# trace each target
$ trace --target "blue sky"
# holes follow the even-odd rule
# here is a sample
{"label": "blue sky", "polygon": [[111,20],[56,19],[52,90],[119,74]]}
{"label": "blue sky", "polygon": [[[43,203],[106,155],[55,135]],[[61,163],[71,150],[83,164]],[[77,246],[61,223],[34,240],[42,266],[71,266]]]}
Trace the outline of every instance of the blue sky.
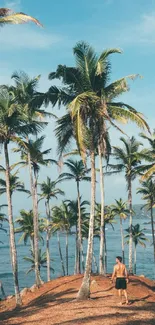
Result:
{"label": "blue sky", "polygon": [[[81,0],[77,1],[69,0],[46,0],[42,1],[34,0],[14,0],[10,1],[0,1],[1,7],[9,7],[16,11],[21,11],[36,17],[44,26],[43,30],[32,24],[13,26],[6,26],[0,30],[0,83],[9,83],[12,72],[16,70],[25,70],[29,75],[34,76],[41,74],[40,89],[44,91],[52,84],[48,80],[48,73],[56,69],[58,64],[63,64],[70,65],[74,64],[72,52],[73,47],[77,41],[86,40],[94,46],[97,52],[109,47],[118,47],[123,50],[123,54],[111,57],[112,67],[112,80],[134,73],[138,73],[144,77],[130,83],[131,87],[131,91],[122,98],[127,102],[143,113],[144,113],[151,128],[154,128],[155,120],[154,114],[155,96],[155,72],[154,68],[155,48],[155,0],[88,0]],[[126,198],[125,185],[123,175],[120,175],[106,181],[106,197],[107,203],[111,203],[115,198],[121,197]],[[47,136],[46,143],[46,147],[52,147],[54,155],[56,145],[53,134],[54,122],[51,122],[46,131]],[[67,196],[75,199],[76,193],[74,184],[66,184],[64,187]],[[138,135],[138,131],[135,125],[129,125],[126,129],[129,135]],[[119,134],[112,130],[111,133],[112,144],[119,144]],[[82,185],[82,191],[89,199],[90,188],[88,185]],[[140,203],[140,197],[135,195],[136,187],[138,183],[134,183],[134,203]],[[47,172],[42,171],[41,176],[42,179],[46,176]],[[52,175],[52,168],[48,172]],[[96,197],[99,199],[99,190]],[[28,178],[23,175],[23,179]]]}

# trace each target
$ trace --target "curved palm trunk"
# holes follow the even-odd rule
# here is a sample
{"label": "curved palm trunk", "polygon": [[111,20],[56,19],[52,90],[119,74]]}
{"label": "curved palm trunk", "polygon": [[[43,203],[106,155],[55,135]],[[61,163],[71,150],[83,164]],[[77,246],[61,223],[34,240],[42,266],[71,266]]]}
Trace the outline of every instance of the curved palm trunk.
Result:
{"label": "curved palm trunk", "polygon": [[33,179],[31,162],[31,158],[29,152],[28,154],[28,159],[29,173],[30,177],[31,191],[33,207],[33,214],[34,232],[34,250],[35,268],[35,281],[37,286],[39,286],[41,285],[41,281],[39,269],[38,256],[38,212],[37,193],[37,178],[34,174],[34,181]]}
{"label": "curved palm trunk", "polygon": [[68,231],[66,231],[66,274],[68,275],[69,274],[68,269]]}
{"label": "curved palm trunk", "polygon": [[128,183],[128,199],[129,205],[130,215],[130,219],[129,223],[130,231],[129,246],[129,273],[132,274],[133,272],[132,257],[132,249],[133,245],[132,234],[132,187],[131,178],[130,176]]}
{"label": "curved palm trunk", "polygon": [[120,230],[121,234],[122,248],[122,255],[123,263],[125,263],[125,259],[124,248],[124,236],[122,223],[122,219],[120,216]]}
{"label": "curved palm trunk", "polygon": [[89,231],[88,242],[87,251],[86,264],[84,276],[82,283],[82,284],[78,293],[77,298],[78,300],[82,300],[87,299],[90,297],[90,279],[92,262],[93,250],[93,246],[94,226],[95,206],[96,182],[96,178],[95,165],[95,157],[94,150],[92,150],[91,155],[91,209],[89,225]]}
{"label": "curved palm trunk", "polygon": [[9,223],[10,237],[10,251],[12,267],[14,282],[15,295],[16,299],[16,303],[17,305],[21,305],[22,303],[20,295],[18,279],[18,272],[17,253],[15,239],[14,226],[13,215],[12,206],[12,202],[10,190],[10,168],[9,161],[8,146],[6,141],[4,144],[5,166],[6,164],[6,189],[8,208]]}
{"label": "curved palm trunk", "polygon": [[46,204],[47,204],[46,206],[47,222],[47,228],[46,243],[46,247],[47,263],[47,281],[50,281],[50,233],[49,229],[50,217],[50,212],[49,199]]}
{"label": "curved palm trunk", "polygon": [[154,264],[155,262],[155,240],[154,225],[153,210],[153,202],[151,202],[151,221],[152,235],[153,242],[154,252]]}
{"label": "curved palm trunk", "polygon": [[136,265],[137,259],[137,255],[136,252],[137,254],[136,249],[136,245],[134,245],[134,274],[136,274]]}
{"label": "curved palm trunk", "polygon": [[99,267],[99,274],[104,274],[105,276],[106,272],[104,260],[104,246],[105,238],[104,215],[104,177],[102,163],[102,157],[100,145],[98,146],[99,158],[100,176],[100,182],[101,200],[101,216],[100,233],[100,244]]}
{"label": "curved palm trunk", "polygon": [[62,254],[60,242],[60,235],[59,231],[57,231],[57,235],[58,245],[59,253],[61,262],[63,275],[65,276],[65,268]]}
{"label": "curved palm trunk", "polygon": [[77,183],[77,187],[78,203],[78,248],[77,253],[78,251],[78,255],[77,259],[78,257],[77,263],[78,261],[77,266],[77,273],[81,273],[81,213],[80,198],[79,182],[78,180]]}

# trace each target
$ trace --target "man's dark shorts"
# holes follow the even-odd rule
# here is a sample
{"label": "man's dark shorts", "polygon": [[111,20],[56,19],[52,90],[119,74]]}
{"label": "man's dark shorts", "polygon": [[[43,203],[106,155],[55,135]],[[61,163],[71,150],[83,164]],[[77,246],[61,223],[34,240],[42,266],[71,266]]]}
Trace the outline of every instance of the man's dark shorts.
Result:
{"label": "man's dark shorts", "polygon": [[125,278],[116,278],[116,282],[115,287],[117,290],[123,289],[121,290],[126,290],[127,286],[127,283]]}

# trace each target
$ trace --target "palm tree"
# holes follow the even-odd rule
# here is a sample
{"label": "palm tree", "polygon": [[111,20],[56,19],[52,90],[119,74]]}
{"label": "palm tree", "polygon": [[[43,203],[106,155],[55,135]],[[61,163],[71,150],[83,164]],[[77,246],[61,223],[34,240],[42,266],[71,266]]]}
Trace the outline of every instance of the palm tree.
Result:
{"label": "palm tree", "polygon": [[50,281],[50,244],[50,229],[49,225],[51,220],[51,216],[50,201],[52,198],[56,198],[57,199],[59,195],[64,195],[64,193],[61,189],[56,187],[57,185],[57,181],[52,181],[48,176],[46,182],[44,181],[41,185],[40,183],[41,190],[40,199],[44,199],[45,201],[46,213],[47,217],[47,221],[46,234],[47,232],[46,239],[46,247],[47,265],[47,281]]}
{"label": "palm tree", "polygon": [[[22,233],[21,238],[20,236],[19,242],[24,241],[25,246],[30,238],[31,250],[34,251],[34,229],[33,220],[34,222],[33,211],[31,210],[27,211],[23,209],[20,212],[20,216],[14,221],[20,226],[16,228],[15,229],[15,233]],[[43,237],[41,236],[41,232],[43,232],[43,223],[42,219],[39,219],[39,240],[42,240],[43,242]]]}
{"label": "palm tree", "polygon": [[[47,268],[47,259],[46,252],[42,253],[40,248],[38,253],[38,257],[39,273],[41,268],[42,267]],[[30,263],[31,263],[31,266],[30,269],[25,273],[28,274],[33,271],[35,272],[35,258],[34,253],[31,249],[31,257],[29,257],[25,256],[24,259],[26,261]],[[51,269],[53,272],[54,274],[54,270],[52,267]]]}
{"label": "palm tree", "polygon": [[[114,227],[113,225],[116,221],[114,220],[115,216],[113,211],[112,210],[111,206],[105,206],[104,209],[104,234],[105,234],[104,241],[104,263],[105,275],[107,272],[107,251],[106,236],[106,232],[105,232],[106,226],[107,225],[109,224],[112,228],[114,231]],[[95,211],[96,228],[99,229],[100,228],[101,220],[101,204],[97,203],[96,202]],[[98,237],[100,237],[100,231],[98,230]],[[96,236],[97,234],[97,229],[96,231]]]}
{"label": "palm tree", "polygon": [[[132,230],[132,237],[134,245],[134,274],[136,274],[136,268],[137,256],[136,252],[137,254],[137,246],[138,244],[142,246],[142,247],[146,247],[145,241],[147,241],[147,237],[146,239],[144,232],[143,232],[145,229],[146,228],[140,229],[140,225],[138,224],[137,223],[134,227],[133,224],[131,228]],[[129,244],[130,240],[130,226],[129,228],[125,230],[128,232],[128,235],[125,236],[125,238],[129,238],[126,243]]]}
{"label": "palm tree", "polygon": [[[75,275],[77,272],[79,264],[78,257],[78,229],[77,231],[78,225],[78,214],[79,208],[78,203],[78,199],[76,200],[68,200],[64,201],[67,202],[70,209],[73,215],[73,225],[75,226],[76,232],[76,241],[75,248],[76,246],[75,255]],[[82,234],[82,230],[84,226],[84,223],[87,216],[88,218],[88,213],[86,210],[86,205],[90,205],[90,203],[88,201],[84,200],[82,202],[82,197],[80,197],[80,204],[81,222],[81,232]],[[82,238],[81,239],[81,259],[83,271],[84,273],[84,260],[82,254],[83,249],[82,248]],[[82,237],[82,235],[81,233],[81,237]]]}
{"label": "palm tree", "polygon": [[[44,120],[45,117],[49,117],[54,114],[47,113],[45,110],[41,109],[43,102],[46,104],[46,98],[45,94],[39,93],[37,89],[40,76],[38,76],[32,79],[25,73],[23,71],[19,72],[15,72],[12,76],[16,85],[11,87],[11,91],[15,93],[18,100],[24,107],[24,112],[30,124],[32,124],[36,131],[36,135],[48,124]],[[37,241],[38,242],[37,236],[38,223],[37,218],[38,220],[37,203],[37,180],[36,182],[37,174],[37,169],[39,170],[38,166],[35,164],[35,160],[39,159],[42,165],[48,164],[49,160],[43,163],[42,155],[46,154],[46,152],[41,153],[39,150],[43,142],[44,136],[37,140],[39,141],[33,142],[27,135],[25,143],[24,141],[18,143],[20,149],[14,150],[17,152],[22,150],[22,158],[25,159],[27,166],[28,164],[29,171],[31,188],[31,192],[33,200],[33,208],[34,220],[35,220],[34,224],[35,232],[34,230],[35,236],[35,242],[36,250],[35,248],[36,264],[36,282],[38,286],[41,282],[39,278],[38,263],[37,264],[38,257],[37,259],[38,250],[37,245],[38,247]],[[35,175],[33,175],[35,169]]]}
{"label": "palm tree", "polygon": [[34,225],[34,250],[36,262],[35,261],[36,269],[35,273],[36,275],[36,285],[39,286],[41,285],[41,280],[39,272],[38,263],[38,250],[39,252],[38,245],[38,197],[37,190],[38,182],[38,178],[40,167],[41,166],[46,166],[53,162],[54,164],[56,160],[48,159],[50,158],[46,159],[43,157],[50,153],[51,149],[49,149],[42,151],[42,148],[45,137],[41,136],[42,137],[38,137],[35,141],[30,139],[29,139],[27,143],[26,141],[22,141],[18,142],[18,149],[14,150],[16,152],[21,152],[21,157],[22,161],[18,164],[29,167],[29,171],[31,188],[32,201],[33,205]]}
{"label": "palm tree", "polygon": [[0,25],[3,26],[5,24],[21,24],[31,22],[33,22],[39,26],[42,26],[40,22],[36,19],[26,14],[19,12],[20,13],[15,13],[11,10],[7,8],[0,8]]}
{"label": "palm tree", "polygon": [[141,137],[149,142],[150,148],[148,149],[144,149],[143,152],[143,158],[149,163],[144,165],[144,164],[139,167],[138,171],[141,173],[143,173],[142,177],[141,177],[144,181],[153,176],[154,176],[155,172],[155,129],[154,132],[150,135],[152,136],[147,136],[146,134],[142,133],[140,135]]}
{"label": "palm tree", "polygon": [[12,263],[12,267],[14,279],[14,283],[16,300],[17,305],[21,305],[21,300],[19,291],[18,276],[17,256],[15,240],[13,215],[12,206],[11,190],[10,185],[10,171],[9,154],[8,147],[10,142],[14,142],[18,140],[19,142],[19,136],[25,136],[29,133],[33,133],[35,128],[31,125],[24,114],[23,116],[22,107],[18,102],[12,91],[11,93],[6,89],[1,88],[0,91],[0,141],[3,145],[4,151],[6,175],[6,190],[7,196],[8,210],[10,233],[10,252]]}
{"label": "palm tree", "polygon": [[12,76],[13,82],[14,80],[14,85],[10,87],[9,87],[11,91],[13,91],[18,99],[18,100],[24,107],[24,111],[25,113],[28,117],[31,122],[35,123],[38,128],[36,131],[36,133],[40,132],[48,123],[44,119],[52,116],[52,117],[56,118],[57,117],[53,114],[48,112],[44,109],[43,110],[42,105],[47,106],[48,102],[48,98],[46,98],[46,94],[38,92],[40,78],[41,76],[39,75],[33,78],[30,78],[28,74],[23,71],[18,71],[20,72],[15,71]]}
{"label": "palm tree", "polygon": [[[113,120],[130,120],[136,122],[141,128],[148,128],[147,124],[139,113],[128,105],[123,103],[116,103],[114,98],[128,90],[126,78],[122,78],[109,85],[110,64],[108,58],[111,53],[120,53],[120,50],[116,49],[105,50],[99,57],[95,52],[94,49],[85,42],[81,42],[76,45],[73,50],[77,67],[68,67],[59,65],[56,71],[49,74],[50,80],[57,79],[62,79],[63,87],[58,89],[55,85],[49,89],[50,100],[54,106],[58,103],[60,107],[61,103],[67,107],[69,113],[60,119],[56,133],[59,143],[59,153],[65,150],[72,138],[76,139],[77,146],[83,160],[85,161],[87,155],[89,152],[91,163],[91,205],[89,235],[85,274],[80,290],[78,294],[78,299],[88,298],[90,294],[90,278],[93,249],[93,235],[95,208],[96,177],[95,168],[95,155],[96,149],[105,135],[105,128],[103,128],[105,122],[110,124],[116,126]],[[62,125],[66,125],[65,129],[61,130]],[[103,152],[102,148],[100,148],[100,156]],[[104,211],[102,207],[102,216]],[[134,76],[129,76],[133,78]]]}
{"label": "palm tree", "polygon": [[[89,232],[89,216],[87,213],[84,217],[82,225],[82,257],[83,271],[84,269],[84,263],[83,246],[83,242],[85,239],[88,240]],[[98,223],[97,219],[95,219],[94,226],[94,239],[95,237],[99,238],[100,228],[99,224]],[[98,271],[98,265],[96,259],[95,253],[93,251],[93,260],[95,268],[95,272],[97,275]]]}
{"label": "palm tree", "polygon": [[[31,193],[29,191],[25,189],[24,183],[20,181],[18,175],[17,177],[17,172],[13,174],[10,174],[10,191],[11,197],[14,192],[21,192],[29,194]],[[0,195],[1,195],[5,193],[6,193],[6,181],[4,179],[0,179]]]}
{"label": "palm tree", "polygon": [[[142,144],[133,137],[130,138],[132,139],[126,139],[123,137],[120,138],[124,146],[123,148],[114,146],[113,149],[113,156],[118,162],[119,163],[115,165],[109,164],[110,169],[114,169],[112,170],[117,173],[120,172],[124,171],[125,173],[125,177],[127,185],[128,195],[128,199],[130,214],[130,219],[129,224],[131,228],[132,224],[132,218],[133,214],[132,203],[132,183],[136,177],[137,175],[137,168],[141,163],[141,158],[143,157],[142,152],[139,151],[139,149]],[[132,275],[132,233],[130,233],[129,255],[129,271]]]}
{"label": "palm tree", "polygon": [[119,200],[115,200],[116,204],[111,205],[112,212],[113,212],[115,216],[119,216],[120,218],[120,230],[121,234],[122,248],[122,253],[123,263],[125,263],[124,245],[124,234],[123,229],[122,220],[125,220],[128,216],[130,214],[130,210],[128,209],[127,208],[127,203],[125,202],[120,198]]}
{"label": "palm tree", "polygon": [[80,182],[83,181],[91,181],[91,178],[88,176],[86,176],[88,172],[89,173],[90,170],[87,170],[82,160],[77,161],[71,160],[73,159],[68,159],[64,164],[69,170],[70,171],[66,173],[62,173],[59,177],[60,180],[74,180],[76,183],[77,191],[78,211],[78,219],[77,223],[78,225],[77,229],[78,231],[78,237],[77,256],[77,266],[76,273],[81,273],[81,214],[80,195]]}
{"label": "palm tree", "polygon": [[152,232],[153,245],[154,251],[154,264],[155,262],[155,236],[154,223],[153,210],[155,203],[155,184],[153,180],[153,179],[150,178],[145,181],[141,182],[141,187],[137,189],[137,193],[143,194],[142,195],[142,199],[145,200],[146,200],[146,204],[142,207],[145,208],[146,208],[147,211],[150,211],[151,222]]}
{"label": "palm tree", "polygon": [[57,229],[55,230],[64,231],[66,234],[66,275],[70,274],[69,273],[68,266],[68,236],[72,227],[74,223],[73,223],[74,221],[72,212],[69,208],[67,204],[63,201],[60,207],[53,207],[53,228]]}
{"label": "palm tree", "polygon": [[[6,229],[5,230],[2,226],[4,221],[8,221],[7,217],[6,219],[6,214],[1,212],[2,209],[8,205],[0,205],[0,230],[5,231],[3,232],[7,232]],[[1,240],[0,243],[2,243],[3,245],[3,243]]]}

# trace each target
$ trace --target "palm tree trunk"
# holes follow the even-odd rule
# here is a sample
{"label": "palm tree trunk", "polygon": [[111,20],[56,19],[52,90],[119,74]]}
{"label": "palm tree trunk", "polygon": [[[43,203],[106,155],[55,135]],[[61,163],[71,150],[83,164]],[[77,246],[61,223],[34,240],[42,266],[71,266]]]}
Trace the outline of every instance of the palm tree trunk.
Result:
{"label": "palm tree trunk", "polygon": [[15,240],[14,225],[13,217],[12,202],[10,190],[10,167],[9,162],[8,145],[6,141],[5,140],[4,144],[5,166],[6,164],[6,189],[8,208],[9,225],[10,237],[10,251],[12,267],[14,281],[14,285],[16,302],[17,305],[21,305],[22,303],[20,295],[18,279],[18,270],[17,253]]}
{"label": "palm tree trunk", "polygon": [[106,272],[107,274],[107,247],[106,240],[106,236],[105,234],[105,239],[104,252],[104,263]]}
{"label": "palm tree trunk", "polygon": [[151,221],[152,235],[153,242],[154,252],[154,264],[155,262],[155,240],[154,225],[153,210],[153,202],[151,202]]}
{"label": "palm tree trunk", "polygon": [[36,284],[38,287],[40,286],[42,282],[40,277],[40,273],[38,260],[39,244],[39,240],[38,236],[39,232],[38,217],[38,203],[37,186],[37,176],[35,172],[34,173],[34,206],[34,242],[35,260],[35,268],[36,280]]}
{"label": "palm tree trunk", "polygon": [[61,262],[63,275],[65,276],[65,268],[62,254],[60,242],[60,235],[59,231],[57,231],[57,235],[58,245],[59,253]]}
{"label": "palm tree trunk", "polygon": [[95,269],[95,273],[98,274],[98,267],[95,254],[93,252],[93,258]]}
{"label": "palm tree trunk", "polygon": [[122,219],[120,216],[120,230],[121,234],[122,248],[122,255],[123,263],[125,263],[125,259],[124,248],[124,239],[123,228],[122,223]]}
{"label": "palm tree trunk", "polygon": [[50,234],[49,230],[50,216],[50,212],[49,199],[46,204],[46,208],[47,220],[47,228],[46,243],[46,247],[47,263],[47,280],[49,283],[50,279]]}
{"label": "palm tree trunk", "polygon": [[137,256],[136,251],[136,245],[134,245],[134,274],[136,274],[136,261],[137,257],[136,254]]}
{"label": "palm tree trunk", "polygon": [[105,276],[106,272],[104,262],[104,249],[105,233],[104,228],[105,230],[104,223],[104,177],[102,163],[102,157],[100,145],[98,147],[99,156],[100,174],[100,182],[101,200],[101,216],[100,233],[100,244],[99,267],[99,274],[104,274]]}
{"label": "palm tree trunk", "polygon": [[66,273],[68,276],[69,271],[68,273],[68,232],[66,232]]}
{"label": "palm tree trunk", "polygon": [[84,274],[85,268],[84,255],[83,246],[83,242],[81,245],[81,254],[82,268]]}
{"label": "palm tree trunk", "polygon": [[128,200],[129,204],[130,216],[130,225],[129,223],[130,231],[129,246],[129,273],[132,274],[133,272],[132,257],[132,249],[133,245],[132,234],[132,188],[131,177],[129,177],[128,184]]}
{"label": "palm tree trunk", "polygon": [[77,188],[78,204],[78,260],[77,269],[77,273],[81,273],[81,212],[80,197],[79,182],[78,180],[77,183]]}
{"label": "palm tree trunk", "polygon": [[28,159],[29,173],[30,177],[31,191],[33,207],[33,214],[34,232],[34,249],[35,267],[35,279],[36,285],[39,287],[41,285],[41,281],[39,269],[38,258],[38,212],[37,193],[37,179],[38,178],[34,177],[35,179],[33,180],[32,170],[30,153],[28,153]]}
{"label": "palm tree trunk", "polygon": [[92,262],[93,250],[93,245],[94,229],[94,225],[95,207],[95,203],[96,185],[96,181],[95,162],[95,157],[94,150],[92,150],[91,153],[91,209],[89,225],[89,229],[88,242],[87,251],[86,264],[84,276],[83,281],[77,296],[77,299],[80,300],[88,299],[90,296],[90,279]]}
{"label": "palm tree trunk", "polygon": [[74,270],[74,274],[77,274],[78,273],[77,269],[78,271],[78,228],[76,223],[76,231],[75,246],[75,261]]}

